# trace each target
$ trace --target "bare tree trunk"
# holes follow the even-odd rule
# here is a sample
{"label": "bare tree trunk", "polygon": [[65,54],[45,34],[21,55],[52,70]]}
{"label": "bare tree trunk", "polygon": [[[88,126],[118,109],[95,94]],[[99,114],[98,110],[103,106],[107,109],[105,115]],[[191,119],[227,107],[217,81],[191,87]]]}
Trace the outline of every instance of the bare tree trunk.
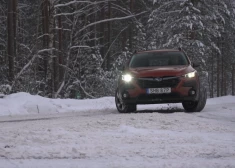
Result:
{"label": "bare tree trunk", "polygon": [[[129,47],[132,52],[133,49],[133,23],[130,23],[129,28]],[[130,12],[132,13],[134,10],[134,1],[136,0],[130,0]]]}
{"label": "bare tree trunk", "polygon": [[[49,0],[43,0],[42,3],[42,19],[43,37],[43,49],[49,49],[49,44],[50,40],[49,33],[49,14],[50,4]],[[48,85],[48,80],[49,75],[48,70],[50,70],[50,67],[48,65],[50,53],[49,50],[43,53],[43,61],[42,65],[43,69],[43,73],[44,87],[40,89],[45,90],[43,91],[46,95],[47,94],[49,90],[49,93],[51,88],[50,88],[46,90],[46,86],[50,86],[49,87],[51,86],[51,82],[49,82],[50,84]]]}
{"label": "bare tree trunk", "polygon": [[[89,46],[96,46],[96,24],[92,25],[94,26],[90,26],[89,30],[90,32],[90,39],[92,39],[89,44],[91,45]],[[94,14],[92,14],[88,17],[89,23],[94,23],[96,22],[96,5],[95,2],[92,6],[92,11],[90,11]]]}
{"label": "bare tree trunk", "polygon": [[232,94],[234,97],[235,93],[235,64],[233,64],[232,67]]}
{"label": "bare tree trunk", "polygon": [[59,63],[59,82],[62,82],[64,74],[63,66],[61,65],[64,65],[63,51],[62,46],[62,23],[61,16],[59,16],[58,19],[58,26],[59,30],[58,33],[59,39],[58,37],[59,45],[59,61],[58,59]]}
{"label": "bare tree trunk", "polygon": [[[100,31],[101,35],[100,42],[101,46],[102,46],[100,50],[100,53],[103,59],[106,59],[104,58],[105,54],[105,24],[104,22],[100,24]],[[105,18],[105,10],[103,4],[104,6],[103,2],[100,7],[101,7],[101,11],[100,16],[101,20],[104,20]],[[102,67],[104,70],[105,68],[105,62]]]}
{"label": "bare tree trunk", "polygon": [[223,60],[223,56],[222,54],[221,68],[221,96],[224,96],[224,69]]}
{"label": "bare tree trunk", "polygon": [[[111,53],[110,49],[111,43],[111,21],[110,21],[106,24],[108,24],[108,37],[107,35],[108,41],[108,48],[107,53],[108,51],[107,55],[106,62],[106,69],[109,70],[110,68],[110,61],[111,57],[110,59]],[[109,0],[108,5],[108,19],[112,18],[111,17],[111,3]]]}
{"label": "bare tree trunk", "polygon": [[[49,9],[49,4],[48,0],[43,0],[42,5],[42,14],[43,36],[43,47],[44,49],[48,49],[49,41],[49,14],[48,7]],[[48,54],[47,52],[44,56],[43,60],[44,64],[43,62],[44,70],[44,76],[45,80],[47,79],[47,75],[48,59]]]}
{"label": "bare tree trunk", "polygon": [[227,95],[227,77],[226,66],[224,66],[224,95]]}
{"label": "bare tree trunk", "polygon": [[13,0],[13,23],[14,37],[14,54],[15,58],[17,54],[17,42],[16,44],[17,40],[17,8],[18,0]]}
{"label": "bare tree trunk", "polygon": [[220,97],[220,61],[219,54],[217,54],[217,97]]}
{"label": "bare tree trunk", "polygon": [[211,80],[211,93],[210,97],[213,98],[214,96],[214,58],[212,55],[212,67]]}
{"label": "bare tree trunk", "polygon": [[225,87],[225,79],[224,81],[225,78],[224,73],[225,75],[225,71],[224,68],[225,70],[224,65],[224,53],[225,55],[224,48],[224,38],[222,35],[221,42],[221,54],[222,52],[221,57],[221,96],[224,96],[225,89],[224,91]]}
{"label": "bare tree trunk", "polygon": [[14,79],[14,61],[15,55],[14,36],[15,32],[14,34],[13,14],[13,10],[14,0],[8,0],[8,14],[7,18],[8,26],[7,25],[8,29],[8,54],[9,76],[9,82],[12,83]]}
{"label": "bare tree trunk", "polygon": [[48,22],[49,36],[49,41],[48,46],[50,50],[49,53],[49,58],[48,56],[49,61],[48,61],[50,68],[49,74],[50,76],[50,80],[49,84],[51,96],[54,98],[55,94],[56,86],[56,81],[55,83],[57,76],[57,70],[55,65],[57,64],[57,57],[56,57],[53,49],[55,45],[55,40],[54,36],[55,32],[55,19],[53,18],[54,8],[53,4],[54,5],[52,0],[50,0],[49,3],[49,15]]}

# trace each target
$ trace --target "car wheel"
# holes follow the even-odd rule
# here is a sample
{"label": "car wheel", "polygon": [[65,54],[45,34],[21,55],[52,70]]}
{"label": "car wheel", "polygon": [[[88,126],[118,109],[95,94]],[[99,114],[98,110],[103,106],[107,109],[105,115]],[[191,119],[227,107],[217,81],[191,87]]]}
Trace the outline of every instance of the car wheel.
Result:
{"label": "car wheel", "polygon": [[125,113],[132,112],[136,111],[136,104],[126,104],[124,103],[120,94],[118,90],[118,88],[115,93],[115,101],[117,110],[121,113]]}
{"label": "car wheel", "polygon": [[201,87],[200,89],[199,96],[199,100],[197,101],[188,101],[182,102],[182,104],[186,112],[198,112],[202,111],[206,104],[207,96],[206,90],[205,87]]}

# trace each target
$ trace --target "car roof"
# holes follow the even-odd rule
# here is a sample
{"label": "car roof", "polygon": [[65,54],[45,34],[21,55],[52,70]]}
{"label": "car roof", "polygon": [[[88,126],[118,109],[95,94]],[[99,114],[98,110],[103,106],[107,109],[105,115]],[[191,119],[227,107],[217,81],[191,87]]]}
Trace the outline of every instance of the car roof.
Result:
{"label": "car roof", "polygon": [[142,53],[155,52],[182,52],[176,49],[162,49],[160,50],[152,50],[140,51],[136,52],[138,53]]}

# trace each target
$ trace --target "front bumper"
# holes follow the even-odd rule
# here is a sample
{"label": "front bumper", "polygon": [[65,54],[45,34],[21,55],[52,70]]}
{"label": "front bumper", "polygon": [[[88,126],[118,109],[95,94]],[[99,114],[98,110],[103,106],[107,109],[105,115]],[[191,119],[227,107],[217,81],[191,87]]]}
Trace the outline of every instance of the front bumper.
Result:
{"label": "front bumper", "polygon": [[195,101],[196,99],[196,97],[194,96],[182,96],[176,93],[172,93],[170,94],[157,94],[159,95],[154,94],[150,95],[146,94],[142,94],[137,97],[131,98],[132,97],[127,98],[123,98],[123,102],[125,102],[127,104],[154,104],[171,103],[180,103],[184,101]]}
{"label": "front bumper", "polygon": [[[129,104],[152,104],[173,103],[180,103],[184,101],[194,101],[198,100],[199,94],[199,84],[198,79],[197,77],[189,79],[185,78],[180,78],[179,76],[179,83],[175,86],[171,88],[171,93],[159,94],[148,94],[147,91],[148,88],[143,88],[138,85],[138,82],[134,81],[131,83],[123,83],[125,82],[120,83],[118,88],[119,88],[120,95],[122,95],[122,99],[124,103]],[[194,92],[195,90],[195,94],[191,94],[192,89]]]}

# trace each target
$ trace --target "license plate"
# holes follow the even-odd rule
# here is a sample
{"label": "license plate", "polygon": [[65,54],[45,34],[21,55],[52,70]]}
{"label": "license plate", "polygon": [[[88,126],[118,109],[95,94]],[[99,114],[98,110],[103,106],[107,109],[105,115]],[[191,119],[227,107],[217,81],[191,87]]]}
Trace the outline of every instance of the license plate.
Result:
{"label": "license plate", "polygon": [[167,93],[171,93],[171,88],[149,88],[148,90],[147,88],[147,93],[150,94],[160,94]]}

